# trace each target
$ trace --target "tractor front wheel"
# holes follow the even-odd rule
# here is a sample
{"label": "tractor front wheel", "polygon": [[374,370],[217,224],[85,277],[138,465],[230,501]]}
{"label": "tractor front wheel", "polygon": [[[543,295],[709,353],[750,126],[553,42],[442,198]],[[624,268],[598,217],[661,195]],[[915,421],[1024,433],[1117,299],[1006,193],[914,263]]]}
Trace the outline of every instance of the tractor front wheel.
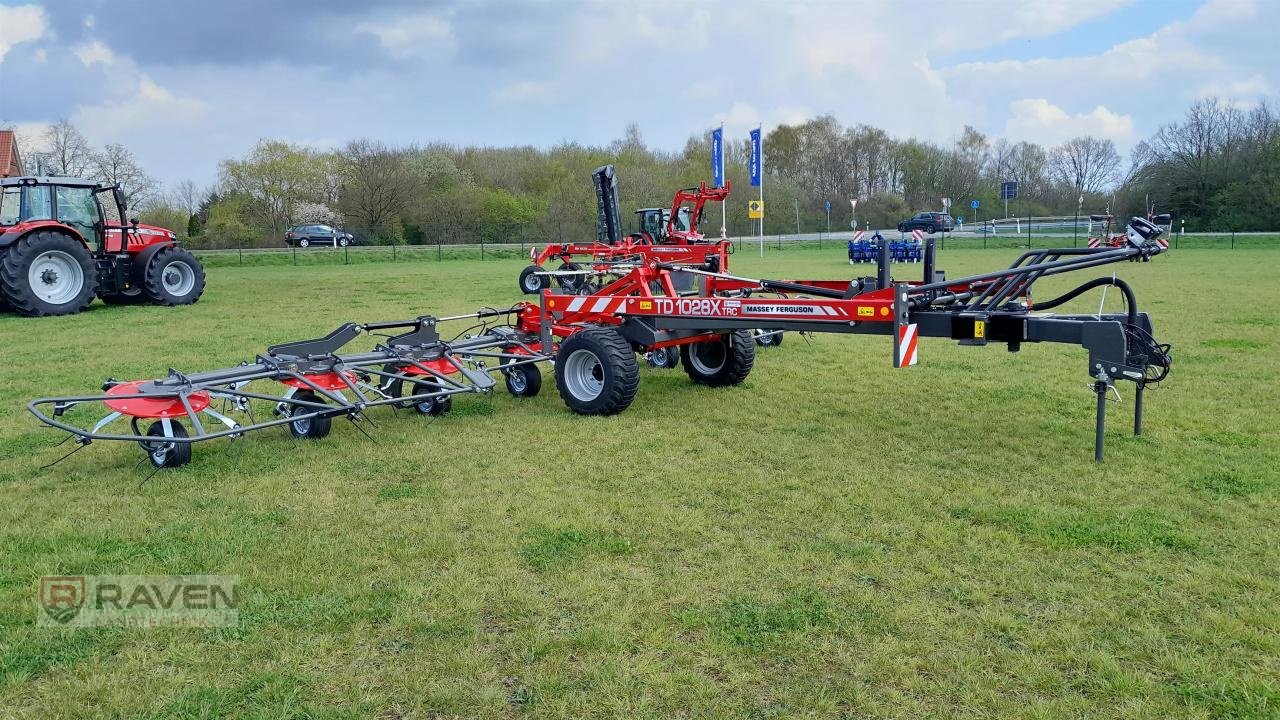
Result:
{"label": "tractor front wheel", "polygon": [[686,372],[693,382],[715,387],[737,385],[747,377],[754,363],[755,355],[755,342],[750,331],[741,330],[720,336],[716,339],[681,346],[681,356]]}
{"label": "tractor front wheel", "polygon": [[639,384],[639,371],[636,356],[629,343],[613,328],[593,327],[578,331],[568,337],[561,345],[555,365],[556,382],[563,401],[573,412],[584,415],[610,415],[623,412],[634,400]]}
{"label": "tractor front wheel", "polygon": [[203,268],[198,259],[188,251],[179,247],[173,246],[158,251],[148,264],[144,276],[143,289],[148,298],[156,303],[168,306],[193,304],[200,298],[205,287],[205,276]]}
{"label": "tractor front wheel", "polygon": [[85,309],[94,299],[98,283],[97,272],[93,257],[81,242],[64,233],[49,231],[39,231],[26,236],[8,249],[0,259],[0,294],[8,305],[18,313],[31,317],[73,314]]}
{"label": "tractor front wheel", "polygon": [[538,275],[537,273],[542,272],[542,268],[536,265],[530,265],[522,270],[519,277],[519,284],[521,291],[525,294],[536,295],[547,287],[547,280],[545,276]]}

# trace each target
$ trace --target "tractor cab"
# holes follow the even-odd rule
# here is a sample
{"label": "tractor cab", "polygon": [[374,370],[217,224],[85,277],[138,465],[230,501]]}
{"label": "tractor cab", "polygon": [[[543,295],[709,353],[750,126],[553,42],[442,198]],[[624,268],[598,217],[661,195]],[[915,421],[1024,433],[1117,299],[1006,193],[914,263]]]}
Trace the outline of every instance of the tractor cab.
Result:
{"label": "tractor cab", "polygon": [[125,252],[129,243],[124,242],[125,230],[136,231],[137,222],[131,227],[125,224],[127,209],[125,197],[118,185],[107,185],[84,179],[57,177],[24,177],[3,180],[0,186],[0,226],[10,228],[31,223],[52,221],[71,228],[78,234],[88,248],[98,252]]}
{"label": "tractor cab", "polygon": [[666,238],[666,228],[669,211],[662,208],[644,208],[636,211],[638,230],[639,234],[646,237],[651,243],[658,244],[665,242]]}

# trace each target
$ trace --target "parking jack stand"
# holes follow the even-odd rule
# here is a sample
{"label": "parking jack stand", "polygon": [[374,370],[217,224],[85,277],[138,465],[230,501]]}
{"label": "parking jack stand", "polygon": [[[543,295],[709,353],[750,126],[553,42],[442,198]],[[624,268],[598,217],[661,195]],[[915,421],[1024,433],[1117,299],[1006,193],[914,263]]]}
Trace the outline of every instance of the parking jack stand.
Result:
{"label": "parking jack stand", "polygon": [[1134,428],[1134,435],[1139,437],[1142,433],[1143,409],[1143,399],[1145,387],[1145,383],[1141,381],[1136,382],[1135,401]]}
{"label": "parking jack stand", "polygon": [[1105,419],[1108,383],[1104,375],[1094,382],[1094,389],[1097,400],[1095,446],[1095,463],[1102,463],[1104,459],[1104,441]]}

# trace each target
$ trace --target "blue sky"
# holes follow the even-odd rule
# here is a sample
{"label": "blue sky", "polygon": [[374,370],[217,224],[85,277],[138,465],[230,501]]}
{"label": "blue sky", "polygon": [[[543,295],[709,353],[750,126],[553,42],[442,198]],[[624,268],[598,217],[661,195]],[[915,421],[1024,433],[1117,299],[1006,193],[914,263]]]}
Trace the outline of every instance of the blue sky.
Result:
{"label": "blue sky", "polygon": [[732,138],[759,124],[769,127],[830,113],[847,125],[868,123],[900,136],[950,143],[969,124],[990,135],[1051,145],[1084,133],[1111,138],[1123,153],[1206,95],[1244,104],[1275,98],[1280,82],[1280,57],[1273,29],[1280,24],[1280,0],[759,0],[647,1],[335,0],[198,0],[0,0],[0,120],[33,141],[49,122],[68,117],[97,145],[122,142],[163,182],[215,180],[219,160],[241,155],[262,136],[326,148],[360,136],[391,142],[550,146],[567,141],[605,145],[636,121],[650,145],[676,151],[691,136],[722,122]]}

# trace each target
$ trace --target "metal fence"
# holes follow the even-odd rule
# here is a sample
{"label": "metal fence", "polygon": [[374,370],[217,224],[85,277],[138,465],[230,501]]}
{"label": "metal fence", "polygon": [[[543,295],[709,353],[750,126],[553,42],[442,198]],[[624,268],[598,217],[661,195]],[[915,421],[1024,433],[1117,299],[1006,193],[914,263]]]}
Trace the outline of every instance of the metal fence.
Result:
{"label": "metal fence", "polygon": [[[192,249],[209,267],[342,265],[384,262],[410,262],[464,260],[499,260],[528,259],[531,251],[543,246],[526,243],[441,243],[412,245],[361,245],[344,247]],[[940,249],[1008,249],[1041,246],[1083,247],[1087,244],[1088,233],[1057,227],[1024,227],[1018,232],[995,234],[963,231],[936,235]],[[842,252],[854,233],[846,231],[833,233],[822,232],[765,236],[730,237],[737,252],[775,251],[806,248]],[[1280,249],[1280,233],[1172,233],[1168,238],[1173,249]],[[905,237],[896,230],[879,230],[886,239],[895,240]],[[864,231],[863,238],[869,238],[876,231]]]}

